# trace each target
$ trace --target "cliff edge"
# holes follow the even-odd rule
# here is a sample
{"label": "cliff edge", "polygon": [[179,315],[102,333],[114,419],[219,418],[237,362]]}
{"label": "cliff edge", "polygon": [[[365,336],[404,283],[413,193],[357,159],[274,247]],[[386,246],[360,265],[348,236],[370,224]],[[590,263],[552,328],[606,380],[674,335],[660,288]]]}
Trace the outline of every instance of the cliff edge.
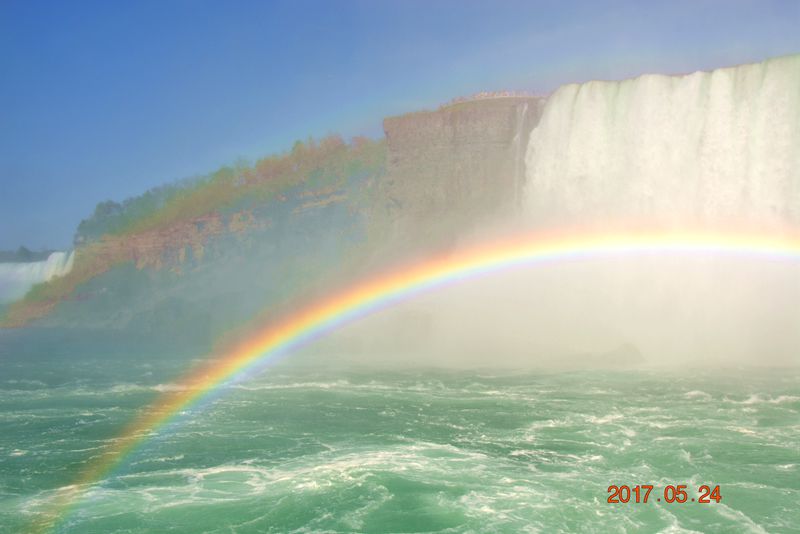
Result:
{"label": "cliff edge", "polygon": [[524,161],[530,133],[539,120],[546,98],[533,96],[500,96],[461,101],[430,111],[418,112],[387,118],[383,122],[387,145],[387,175],[383,183],[384,206],[396,237],[408,243],[423,243],[435,247],[448,244],[464,233],[491,220],[519,209],[522,199],[522,188],[525,176]]}

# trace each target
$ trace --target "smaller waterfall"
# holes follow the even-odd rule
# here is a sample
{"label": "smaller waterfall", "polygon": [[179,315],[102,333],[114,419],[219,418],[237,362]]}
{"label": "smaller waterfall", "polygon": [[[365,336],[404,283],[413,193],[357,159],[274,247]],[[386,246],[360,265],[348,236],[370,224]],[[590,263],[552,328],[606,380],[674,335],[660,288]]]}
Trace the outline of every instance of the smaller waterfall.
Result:
{"label": "smaller waterfall", "polygon": [[56,277],[64,276],[71,271],[74,260],[74,251],[68,252],[53,252],[45,261],[30,262],[0,263],[0,303],[5,303],[16,300],[24,296],[29,289],[36,284],[51,280]]}
{"label": "smaller waterfall", "polygon": [[527,147],[527,132],[525,130],[525,125],[528,112],[528,103],[524,103],[523,105],[516,108],[516,129],[513,141],[514,159],[515,199],[521,204],[523,188],[525,184],[525,158]]}

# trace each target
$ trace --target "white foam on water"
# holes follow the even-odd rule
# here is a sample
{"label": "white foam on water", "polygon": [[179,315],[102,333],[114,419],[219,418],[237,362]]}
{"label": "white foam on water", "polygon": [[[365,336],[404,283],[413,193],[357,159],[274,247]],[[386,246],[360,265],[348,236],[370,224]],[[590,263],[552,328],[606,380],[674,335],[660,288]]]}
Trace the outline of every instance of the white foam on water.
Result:
{"label": "white foam on water", "polygon": [[759,434],[755,431],[751,429],[745,427],[735,426],[729,426],[728,429],[732,431],[747,435],[757,435]]}
{"label": "white foam on water", "polygon": [[693,390],[684,394],[685,397],[689,399],[700,399],[709,400],[713,397],[711,395],[705,392],[697,390]]}
{"label": "white foam on water", "polygon": [[595,416],[589,416],[586,418],[587,422],[600,425],[604,425],[618,421],[623,419],[623,415],[619,413],[611,413],[599,418]]}
{"label": "white foam on water", "polygon": [[722,400],[728,403],[751,406],[749,405],[770,404],[783,404],[787,403],[800,402],[800,397],[792,395],[779,395],[776,397],[760,394],[751,394],[745,399],[740,401],[726,397]]}
{"label": "white foam on water", "polygon": [[719,515],[733,522],[733,523],[741,528],[745,528],[747,532],[754,534],[767,534],[767,531],[759,525],[755,523],[752,519],[742,512],[721,502],[716,504],[713,508]]}

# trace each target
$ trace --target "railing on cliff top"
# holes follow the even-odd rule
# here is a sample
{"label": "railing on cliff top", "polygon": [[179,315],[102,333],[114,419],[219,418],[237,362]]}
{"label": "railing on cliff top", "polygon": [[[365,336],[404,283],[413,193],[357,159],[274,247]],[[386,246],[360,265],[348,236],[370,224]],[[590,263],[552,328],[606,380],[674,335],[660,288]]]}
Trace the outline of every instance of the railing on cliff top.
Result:
{"label": "railing on cliff top", "polygon": [[523,91],[484,91],[468,96],[463,96],[454,98],[440,107],[443,108],[459,104],[481,100],[505,98],[535,98],[543,96],[531,92]]}

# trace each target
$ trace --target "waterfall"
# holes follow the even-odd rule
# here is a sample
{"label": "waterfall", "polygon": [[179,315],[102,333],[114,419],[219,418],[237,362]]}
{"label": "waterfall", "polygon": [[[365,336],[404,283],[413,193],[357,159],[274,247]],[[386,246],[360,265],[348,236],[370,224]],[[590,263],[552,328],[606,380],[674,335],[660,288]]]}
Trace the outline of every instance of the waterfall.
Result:
{"label": "waterfall", "polygon": [[524,145],[526,140],[525,131],[526,121],[528,114],[528,102],[516,108],[516,124],[515,135],[513,139],[514,160],[515,198],[518,203],[522,197],[522,190],[524,186],[525,178],[525,152],[526,148]]}
{"label": "waterfall", "polygon": [[800,224],[800,54],[754,64],[680,76],[649,75],[618,82],[595,81],[561,87],[548,99],[541,120],[531,134],[526,155],[526,208],[536,219],[584,223],[614,220],[634,220],[666,225],[745,225],[763,227]]}
{"label": "waterfall", "polygon": [[[679,76],[647,75],[619,82],[595,81],[561,87],[547,99],[540,122],[531,132],[526,153],[523,210],[533,224],[623,228],[643,226],[653,228],[797,232],[800,228],[800,54],[753,64]],[[558,265],[526,286],[533,303],[526,317],[541,339],[552,338],[560,327],[566,349],[634,344],[653,362],[797,362],[800,348],[800,268],[797,264],[744,257],[726,258],[709,254],[698,259],[659,253],[630,259],[602,259],[578,265]]]}
{"label": "waterfall", "polygon": [[69,252],[53,252],[45,261],[30,262],[0,263],[0,303],[16,300],[22,297],[35,284],[51,280],[56,277],[64,276],[71,271],[74,260],[74,251]]}

